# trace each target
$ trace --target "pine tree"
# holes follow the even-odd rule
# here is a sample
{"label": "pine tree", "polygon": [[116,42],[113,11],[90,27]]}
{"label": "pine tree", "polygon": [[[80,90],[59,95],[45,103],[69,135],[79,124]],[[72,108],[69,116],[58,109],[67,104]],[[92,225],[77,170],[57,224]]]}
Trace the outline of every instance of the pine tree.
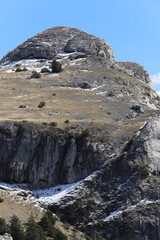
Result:
{"label": "pine tree", "polygon": [[34,216],[30,216],[27,223],[26,234],[25,240],[45,240],[46,238],[46,237],[42,229],[35,221],[33,217]]}
{"label": "pine tree", "polygon": [[52,213],[50,212],[52,211],[47,210],[41,219],[39,223],[39,224],[46,233],[48,237],[49,236],[52,237],[53,235],[53,229],[55,222],[55,218],[54,218]]}
{"label": "pine tree", "polygon": [[15,214],[11,219],[10,222],[10,233],[13,238],[13,240],[24,240],[24,233],[23,229],[21,225],[21,223],[19,219]]}
{"label": "pine tree", "polygon": [[9,232],[9,229],[5,221],[5,219],[1,218],[0,219],[0,235],[4,235],[4,234]]}
{"label": "pine tree", "polygon": [[51,68],[52,68],[52,73],[59,73],[63,71],[62,66],[62,64],[61,63],[56,61],[57,60],[53,60]]}

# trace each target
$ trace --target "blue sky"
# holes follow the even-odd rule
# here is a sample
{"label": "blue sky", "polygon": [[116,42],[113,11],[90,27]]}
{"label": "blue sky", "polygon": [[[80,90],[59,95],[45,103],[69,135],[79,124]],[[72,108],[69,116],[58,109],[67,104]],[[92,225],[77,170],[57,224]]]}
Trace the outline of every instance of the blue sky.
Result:
{"label": "blue sky", "polygon": [[0,58],[30,37],[50,27],[61,26],[75,27],[104,39],[111,45],[114,50],[116,60],[121,61],[129,61],[136,62],[144,66],[151,76],[153,81],[153,86],[158,90],[160,90],[160,19],[159,15],[160,9],[160,0],[76,0],[6,0],[0,0]]}

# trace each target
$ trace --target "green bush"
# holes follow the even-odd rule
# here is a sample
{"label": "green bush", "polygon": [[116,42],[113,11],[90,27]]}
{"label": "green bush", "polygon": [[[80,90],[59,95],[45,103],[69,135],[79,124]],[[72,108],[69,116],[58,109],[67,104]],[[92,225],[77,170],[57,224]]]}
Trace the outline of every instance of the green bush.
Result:
{"label": "green bush", "polygon": [[50,70],[49,69],[45,67],[46,68],[42,68],[41,71],[41,73],[50,73]]}
{"label": "green bush", "polygon": [[141,163],[138,165],[138,169],[140,174],[142,178],[147,178],[149,175],[149,170],[147,165],[143,163]]}
{"label": "green bush", "polygon": [[82,131],[80,135],[80,138],[83,139],[85,139],[90,136],[90,132],[88,128],[87,128],[83,130]]}
{"label": "green bush", "polygon": [[0,198],[0,203],[1,203],[5,200],[3,198]]}
{"label": "green bush", "polygon": [[28,70],[29,69],[25,68],[22,69],[18,67],[15,71],[15,72],[19,72],[28,71]]}
{"label": "green bush", "polygon": [[140,112],[141,111],[141,107],[138,105],[135,105],[131,106],[131,108],[132,110]]}
{"label": "green bush", "polygon": [[46,104],[46,102],[45,101],[41,101],[38,106],[38,108],[43,108]]}
{"label": "green bush", "polygon": [[68,119],[63,122],[68,125],[70,122]]}
{"label": "green bush", "polygon": [[57,126],[57,122],[52,122],[48,124],[51,126],[56,127]]}
{"label": "green bush", "polygon": [[36,71],[32,71],[32,76],[31,74],[30,78],[40,78],[41,76],[41,74]]}
{"label": "green bush", "polygon": [[90,88],[91,87],[88,82],[85,82],[81,84],[81,88],[86,89]]}
{"label": "green bush", "polygon": [[59,73],[63,71],[62,66],[62,64],[61,63],[56,61],[57,60],[53,60],[52,63],[51,67],[52,71],[52,73]]}

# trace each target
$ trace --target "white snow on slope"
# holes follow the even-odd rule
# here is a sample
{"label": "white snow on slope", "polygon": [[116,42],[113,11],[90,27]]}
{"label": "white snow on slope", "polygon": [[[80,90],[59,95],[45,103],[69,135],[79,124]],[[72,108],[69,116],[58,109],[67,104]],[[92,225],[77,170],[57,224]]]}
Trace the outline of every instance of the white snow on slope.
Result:
{"label": "white snow on slope", "polygon": [[160,201],[159,200],[145,199],[142,200],[136,204],[134,205],[132,205],[127,208],[123,210],[118,209],[118,210],[111,212],[110,215],[109,215],[103,220],[106,222],[112,220],[117,217],[124,212],[133,210],[135,208],[142,205],[142,204],[145,205],[156,202]]}
{"label": "white snow on slope", "polygon": [[72,190],[73,190],[83,181],[81,181],[71,184],[57,185],[56,187],[48,188],[50,189],[37,190],[33,191],[33,196],[37,198],[38,202],[47,203],[54,203],[58,201]]}

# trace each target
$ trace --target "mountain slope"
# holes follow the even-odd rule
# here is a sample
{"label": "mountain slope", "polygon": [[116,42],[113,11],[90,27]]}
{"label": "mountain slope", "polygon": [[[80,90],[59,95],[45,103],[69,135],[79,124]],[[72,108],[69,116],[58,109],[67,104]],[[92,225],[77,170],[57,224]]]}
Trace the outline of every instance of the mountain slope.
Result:
{"label": "mountain slope", "polygon": [[[104,239],[124,240],[129,239],[144,240],[159,240],[159,149],[159,97],[149,84],[150,80],[147,71],[137,63],[114,61],[113,51],[106,41],[73,28],[60,27],[47,30],[31,38],[2,58],[0,68],[0,87],[1,91],[0,100],[1,105],[0,112],[0,180],[12,183],[26,183],[31,190],[38,187],[44,188],[57,186],[58,191],[53,188],[49,191],[50,198],[40,198],[41,192],[33,193],[34,197],[43,206],[47,206],[63,220],[69,222],[96,239],[99,235]],[[31,78],[32,70],[40,72],[44,68],[51,69],[53,59],[62,65],[63,71],[59,73],[42,73],[40,78]],[[70,188],[62,184],[75,184]],[[42,108],[38,107],[41,102],[45,103]]]}

